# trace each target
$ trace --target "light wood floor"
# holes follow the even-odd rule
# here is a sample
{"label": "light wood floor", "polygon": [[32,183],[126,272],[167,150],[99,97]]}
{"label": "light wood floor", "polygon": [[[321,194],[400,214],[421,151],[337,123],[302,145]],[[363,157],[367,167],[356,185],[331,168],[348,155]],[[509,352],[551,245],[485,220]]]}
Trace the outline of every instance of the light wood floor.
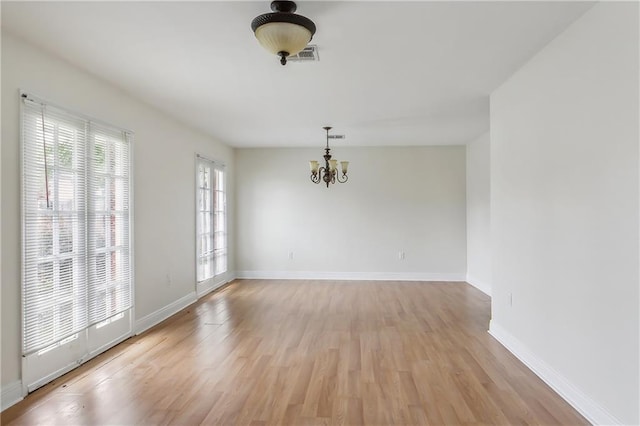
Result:
{"label": "light wood floor", "polygon": [[127,341],[37,391],[2,413],[2,424],[108,425],[153,424],[238,424],[257,425],[280,424],[460,425],[487,424],[589,424],[487,333],[490,310],[490,299],[466,283],[447,283],[286,281],[239,280],[198,302],[148,332]]}

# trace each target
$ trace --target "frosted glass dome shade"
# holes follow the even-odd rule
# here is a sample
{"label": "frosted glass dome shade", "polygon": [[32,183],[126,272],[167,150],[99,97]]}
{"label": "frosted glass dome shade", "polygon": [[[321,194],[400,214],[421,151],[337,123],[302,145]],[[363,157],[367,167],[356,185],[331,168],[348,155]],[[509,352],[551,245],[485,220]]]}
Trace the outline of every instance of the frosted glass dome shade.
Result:
{"label": "frosted glass dome shade", "polygon": [[260,26],[255,31],[255,35],[259,42],[265,49],[274,54],[278,54],[285,51],[289,55],[295,55],[307,46],[312,37],[312,33],[306,28],[296,24],[285,22],[272,22]]}
{"label": "frosted glass dome shade", "polygon": [[267,50],[279,56],[281,64],[285,66],[287,56],[296,54],[304,48],[312,38],[316,30],[315,24],[309,19],[301,15],[294,14],[297,7],[294,1],[278,0],[274,0],[271,4],[272,13],[268,13],[257,16],[251,23],[251,27],[256,37],[262,46]]}

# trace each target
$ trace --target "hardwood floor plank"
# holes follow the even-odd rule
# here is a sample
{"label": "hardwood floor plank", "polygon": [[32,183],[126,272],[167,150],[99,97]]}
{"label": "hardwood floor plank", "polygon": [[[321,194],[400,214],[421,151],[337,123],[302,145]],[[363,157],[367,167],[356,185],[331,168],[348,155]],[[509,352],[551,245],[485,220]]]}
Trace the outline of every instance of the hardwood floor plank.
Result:
{"label": "hardwood floor plank", "polygon": [[418,425],[545,424],[589,424],[573,409],[487,333],[490,311],[490,298],[464,283],[376,282],[239,280],[208,296],[141,335],[132,338],[38,390],[1,414],[1,422],[8,425],[59,424],[163,424],[322,425],[380,425],[403,424]]}

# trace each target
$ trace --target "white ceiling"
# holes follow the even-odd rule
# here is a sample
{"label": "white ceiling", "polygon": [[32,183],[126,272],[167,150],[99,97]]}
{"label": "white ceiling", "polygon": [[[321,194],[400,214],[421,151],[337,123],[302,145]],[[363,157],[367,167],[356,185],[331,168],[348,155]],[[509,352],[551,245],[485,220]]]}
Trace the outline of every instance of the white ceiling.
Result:
{"label": "white ceiling", "polygon": [[348,135],[345,140],[331,143],[352,146],[383,146],[464,144],[489,129],[488,95],[548,42],[592,6],[593,2],[431,2],[299,1],[297,12],[315,21],[318,29],[312,43],[318,45],[320,61],[315,63],[290,63],[285,66],[258,45],[249,26],[255,16],[270,11],[270,1],[180,2],[2,2],[2,28],[78,66],[221,141],[236,147],[315,146],[324,144],[323,125],[334,125],[335,133]]}

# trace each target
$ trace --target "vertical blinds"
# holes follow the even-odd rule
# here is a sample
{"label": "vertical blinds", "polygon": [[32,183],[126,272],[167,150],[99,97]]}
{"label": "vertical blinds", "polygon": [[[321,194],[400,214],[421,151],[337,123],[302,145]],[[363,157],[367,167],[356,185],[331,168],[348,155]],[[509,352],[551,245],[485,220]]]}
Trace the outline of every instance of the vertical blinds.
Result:
{"label": "vertical blinds", "polygon": [[132,304],[132,279],[130,241],[130,159],[132,135],[128,132],[92,121],[41,101],[23,97],[21,110],[22,144],[23,269],[22,297],[23,311],[23,355],[43,349],[130,308]]}

